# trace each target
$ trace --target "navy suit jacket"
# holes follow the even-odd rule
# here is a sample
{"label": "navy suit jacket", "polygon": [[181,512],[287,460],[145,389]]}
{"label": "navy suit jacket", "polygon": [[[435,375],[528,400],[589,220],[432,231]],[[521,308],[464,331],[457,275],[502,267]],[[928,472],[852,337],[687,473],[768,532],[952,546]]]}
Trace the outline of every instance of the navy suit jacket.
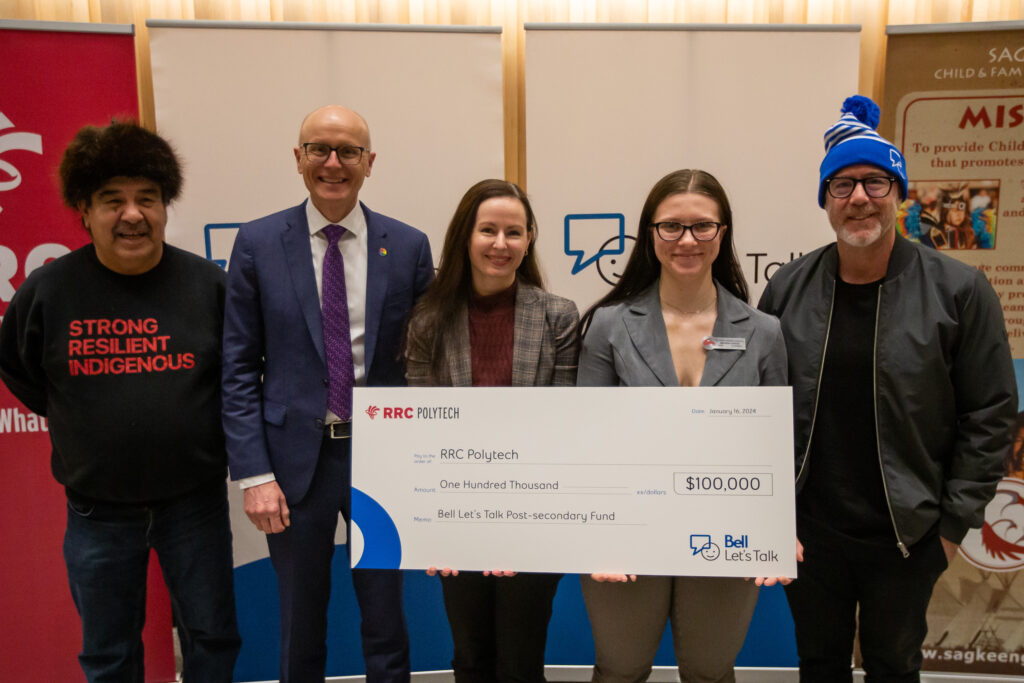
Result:
{"label": "navy suit jacket", "polygon": [[[320,306],[313,267],[308,224],[303,204],[242,225],[234,243],[228,276],[223,347],[223,421],[232,480],[273,472],[289,504],[300,502],[309,488],[317,464],[327,409],[327,376]],[[364,353],[367,386],[396,386],[406,384],[400,350],[409,311],[433,278],[433,265],[428,238],[415,228],[367,209],[361,202],[358,208],[364,211],[368,232]]]}

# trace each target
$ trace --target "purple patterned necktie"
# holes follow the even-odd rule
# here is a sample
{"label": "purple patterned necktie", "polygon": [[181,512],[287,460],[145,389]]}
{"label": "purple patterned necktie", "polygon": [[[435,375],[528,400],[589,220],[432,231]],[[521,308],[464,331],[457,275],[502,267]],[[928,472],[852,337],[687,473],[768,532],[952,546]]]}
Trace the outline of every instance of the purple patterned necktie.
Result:
{"label": "purple patterned necktie", "polygon": [[323,261],[322,284],[322,321],[324,342],[329,378],[327,407],[343,421],[351,420],[352,388],[354,384],[354,373],[343,259],[338,247],[339,240],[345,229],[333,224],[322,228],[328,239],[328,247]]}

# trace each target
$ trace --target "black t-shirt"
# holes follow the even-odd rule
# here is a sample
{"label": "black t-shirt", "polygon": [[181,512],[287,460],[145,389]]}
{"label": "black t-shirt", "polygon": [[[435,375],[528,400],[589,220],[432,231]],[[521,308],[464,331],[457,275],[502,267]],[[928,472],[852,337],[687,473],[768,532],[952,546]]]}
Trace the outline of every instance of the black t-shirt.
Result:
{"label": "black t-shirt", "polygon": [[865,541],[891,541],[894,532],[885,496],[879,458],[874,408],[874,333],[880,281],[867,284],[849,284],[837,279],[834,303],[818,400],[817,415],[809,454],[807,479],[798,497],[798,512],[801,517],[810,517],[815,524]]}
{"label": "black t-shirt", "polygon": [[160,264],[144,274],[128,276],[116,273],[101,265],[91,244],[34,271],[13,297],[0,328],[0,375],[17,397],[31,409],[47,416],[53,449],[51,466],[56,479],[67,487],[70,495],[111,502],[152,502],[178,496],[226,476],[226,463],[220,405],[221,339],[225,282],[224,272],[209,261],[165,244]]}

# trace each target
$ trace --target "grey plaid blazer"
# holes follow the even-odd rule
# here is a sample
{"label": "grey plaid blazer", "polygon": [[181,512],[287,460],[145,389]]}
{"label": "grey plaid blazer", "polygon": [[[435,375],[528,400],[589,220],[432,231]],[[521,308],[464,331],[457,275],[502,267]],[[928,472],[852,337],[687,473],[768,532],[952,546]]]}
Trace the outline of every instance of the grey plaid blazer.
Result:
{"label": "grey plaid blazer", "polygon": [[[520,281],[517,288],[515,305],[512,374],[512,386],[575,386],[576,380],[578,345],[576,327],[579,317],[576,303]],[[409,386],[443,386],[472,387],[471,353],[469,343],[468,309],[464,306],[459,316],[458,328],[446,347],[448,373],[442,377],[433,377],[430,369],[431,359],[422,355],[425,345],[410,343],[407,358],[407,378]]]}

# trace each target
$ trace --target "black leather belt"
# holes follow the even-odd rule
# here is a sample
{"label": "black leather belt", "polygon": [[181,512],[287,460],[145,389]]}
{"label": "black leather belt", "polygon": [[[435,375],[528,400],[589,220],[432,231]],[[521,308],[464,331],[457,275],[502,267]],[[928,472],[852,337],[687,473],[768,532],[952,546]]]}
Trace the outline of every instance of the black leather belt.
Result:
{"label": "black leather belt", "polygon": [[351,422],[342,422],[341,421],[328,423],[325,427],[326,435],[332,439],[347,439],[351,437]]}

